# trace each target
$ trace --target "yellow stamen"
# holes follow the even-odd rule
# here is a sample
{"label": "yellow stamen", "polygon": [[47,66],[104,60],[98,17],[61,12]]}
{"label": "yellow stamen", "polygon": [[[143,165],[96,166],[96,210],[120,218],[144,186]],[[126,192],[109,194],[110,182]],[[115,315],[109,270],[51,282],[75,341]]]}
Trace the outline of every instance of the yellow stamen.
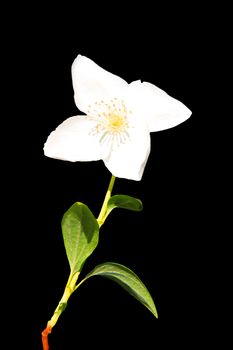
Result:
{"label": "yellow stamen", "polygon": [[107,142],[111,142],[112,146],[116,145],[117,147],[121,143],[126,143],[129,139],[129,132],[128,134],[129,122],[128,117],[131,112],[127,110],[124,100],[119,100],[115,98],[107,102],[101,101],[100,102],[96,101],[93,106],[89,106],[88,114],[88,118],[97,122],[96,123],[95,127],[91,130],[91,134],[94,135],[100,134],[100,143]]}

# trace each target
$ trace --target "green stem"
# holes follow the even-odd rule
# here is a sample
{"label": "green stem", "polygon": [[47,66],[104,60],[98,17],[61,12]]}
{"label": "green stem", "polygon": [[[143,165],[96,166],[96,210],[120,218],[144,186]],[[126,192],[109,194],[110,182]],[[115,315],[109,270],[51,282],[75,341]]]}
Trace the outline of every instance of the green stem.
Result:
{"label": "green stem", "polygon": [[[45,350],[49,350],[48,337],[63,311],[64,311],[67,305],[68,300],[73,292],[83,283],[85,279],[82,281],[77,285],[76,285],[80,272],[76,272],[76,273],[71,272],[69,277],[63,294],[61,299],[50,320],[48,321],[47,326],[42,333],[42,339],[43,349]],[[107,216],[107,208],[108,202],[111,197],[112,190],[115,182],[116,177],[112,175],[104,201],[101,210],[97,219],[100,228],[102,226]]]}
{"label": "green stem", "polygon": [[116,177],[112,175],[111,178],[107,192],[102,206],[101,210],[97,219],[99,226],[100,227],[102,226],[106,218],[107,210],[107,205],[109,200],[111,196],[112,191],[115,181]]}
{"label": "green stem", "polygon": [[47,325],[48,326],[52,329],[55,325],[57,323],[58,319],[62,313],[65,309],[67,305],[68,300],[72,293],[74,292],[76,283],[80,272],[76,272],[75,274],[71,272],[65,288],[64,292],[60,301],[58,304],[57,308],[56,308],[52,317],[48,322]]}

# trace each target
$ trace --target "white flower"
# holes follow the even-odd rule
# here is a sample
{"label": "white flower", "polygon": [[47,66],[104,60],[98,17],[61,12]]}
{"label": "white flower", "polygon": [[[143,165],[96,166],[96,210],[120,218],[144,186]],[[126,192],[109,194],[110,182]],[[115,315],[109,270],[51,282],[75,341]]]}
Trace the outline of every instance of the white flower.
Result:
{"label": "white flower", "polygon": [[183,122],[190,117],[191,111],[183,104],[152,84],[138,80],[129,84],[124,80],[103,69],[86,57],[79,55],[72,64],[72,76],[75,102],[79,110],[87,115],[80,115],[69,118],[59,125],[56,130],[51,133],[44,146],[44,152],[46,156],[74,162],[79,161],[86,161],[103,160],[106,166],[114,176],[140,181],[150,152],[150,132],[159,131],[173,127]]}

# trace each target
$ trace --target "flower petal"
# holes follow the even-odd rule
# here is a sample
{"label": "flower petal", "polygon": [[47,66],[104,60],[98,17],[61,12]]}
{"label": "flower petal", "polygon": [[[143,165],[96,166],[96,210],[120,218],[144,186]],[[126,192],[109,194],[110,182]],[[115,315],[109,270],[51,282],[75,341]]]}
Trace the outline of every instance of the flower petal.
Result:
{"label": "flower petal", "polygon": [[163,130],[171,128],[185,121],[190,117],[192,112],[182,103],[174,98],[170,96],[165,92],[151,83],[145,82],[136,81],[129,84],[128,93],[128,98],[131,102],[131,108],[135,109],[139,113],[144,116],[148,124],[150,132]]}
{"label": "flower petal", "polygon": [[100,100],[108,101],[112,98],[117,96],[121,96],[123,91],[128,85],[126,81],[119,77],[105,70],[88,58],[84,56],[78,55],[74,61],[72,65],[72,77],[74,92],[74,96],[76,104],[80,111],[88,114],[89,110],[89,107],[93,105],[97,101],[102,101]]}
{"label": "flower petal", "polygon": [[95,125],[92,121],[84,116],[75,116],[67,119],[61,124],[57,128],[57,129],[50,134],[44,146],[44,154],[49,157],[64,160],[75,162],[76,161],[89,161],[100,160],[105,156],[104,149],[101,145],[97,137],[90,135],[92,130]]}
{"label": "flower petal", "polygon": [[131,127],[129,131],[129,140],[113,148],[111,152],[107,158],[103,159],[106,166],[113,175],[117,177],[122,178],[139,181],[142,177],[143,173],[150,151],[150,136],[149,131],[146,124],[142,123],[138,123],[138,124]]}

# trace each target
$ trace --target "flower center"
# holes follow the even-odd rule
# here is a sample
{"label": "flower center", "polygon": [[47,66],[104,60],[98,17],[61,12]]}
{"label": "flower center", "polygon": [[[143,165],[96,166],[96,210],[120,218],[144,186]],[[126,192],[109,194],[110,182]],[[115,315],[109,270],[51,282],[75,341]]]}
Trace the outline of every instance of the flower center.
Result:
{"label": "flower center", "polygon": [[119,132],[122,130],[122,126],[124,129],[125,123],[125,119],[120,115],[114,113],[109,116],[108,125],[110,131],[113,132]]}
{"label": "flower center", "polygon": [[89,106],[88,114],[88,118],[95,121],[97,123],[91,131],[91,135],[99,135],[99,141],[102,143],[107,143],[111,142],[112,146],[116,145],[117,146],[128,141],[130,138],[128,131],[129,127],[129,122],[128,117],[131,112],[127,110],[124,100],[120,100],[116,98],[114,98],[107,103],[103,101],[95,102],[93,106]]}

